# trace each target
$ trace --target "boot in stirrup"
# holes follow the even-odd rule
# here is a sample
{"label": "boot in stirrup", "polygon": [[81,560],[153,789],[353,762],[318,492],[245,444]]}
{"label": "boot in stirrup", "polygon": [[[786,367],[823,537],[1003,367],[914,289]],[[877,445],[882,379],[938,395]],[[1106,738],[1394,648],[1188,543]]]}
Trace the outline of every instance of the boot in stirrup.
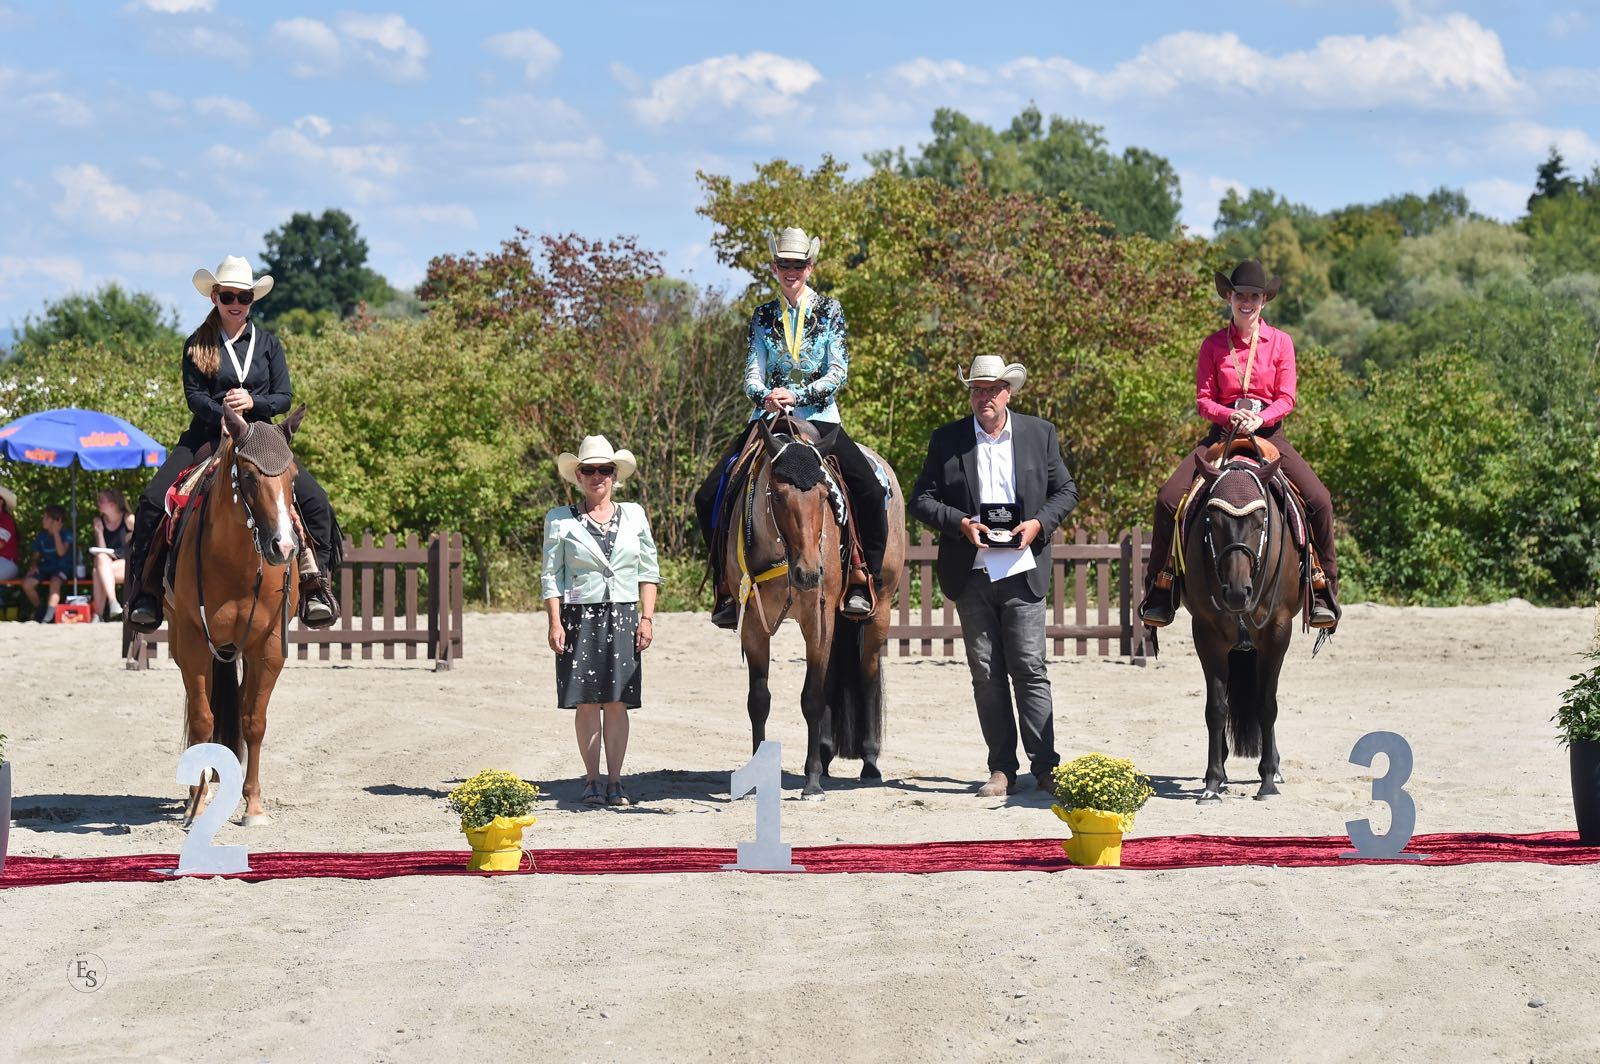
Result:
{"label": "boot in stirrup", "polygon": [[1164,627],[1171,624],[1174,618],[1176,605],[1173,588],[1174,574],[1168,569],[1164,569],[1156,575],[1140,609],[1140,620],[1147,626],[1154,628]]}
{"label": "boot in stirrup", "polygon": [[[161,589],[162,573],[165,566],[166,548],[159,543],[152,543],[149,549],[150,553],[141,572],[140,585],[130,603],[127,614],[127,620],[130,626],[141,633],[151,633],[160,628],[164,620]],[[164,529],[158,529],[157,535],[158,539],[164,534]]]}
{"label": "boot in stirrup", "polygon": [[852,571],[848,588],[841,606],[842,612],[851,619],[863,620],[871,616],[875,607],[875,600],[872,583],[877,583],[876,578],[869,574],[864,567]]}
{"label": "boot in stirrup", "polygon": [[1309,625],[1314,628],[1334,628],[1338,623],[1342,612],[1335,598],[1333,590],[1322,569],[1318,567],[1313,570],[1312,581],[1312,604]]}
{"label": "boot in stirrup", "polygon": [[300,561],[300,603],[299,618],[303,627],[315,629],[325,628],[333,624],[338,616],[338,609],[331,593],[331,586],[325,575],[320,571],[312,551],[308,548],[302,550]]}

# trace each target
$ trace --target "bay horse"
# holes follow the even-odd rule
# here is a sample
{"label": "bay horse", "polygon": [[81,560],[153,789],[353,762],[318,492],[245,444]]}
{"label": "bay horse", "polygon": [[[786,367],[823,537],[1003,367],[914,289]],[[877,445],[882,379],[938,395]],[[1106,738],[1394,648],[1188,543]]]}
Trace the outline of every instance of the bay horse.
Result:
{"label": "bay horse", "polygon": [[[1186,526],[1181,554],[1185,602],[1191,614],[1194,645],[1205,675],[1208,758],[1201,803],[1218,802],[1228,780],[1225,767],[1231,740],[1235,754],[1259,758],[1259,801],[1277,796],[1282,779],[1276,735],[1278,681],[1297,617],[1309,595],[1304,585],[1301,551],[1280,494],[1272,485],[1279,474],[1279,458],[1269,442],[1252,438],[1226,441],[1216,463],[1197,458],[1200,486],[1193,490],[1180,521]],[[1254,451],[1253,458],[1229,453],[1239,446]]]}
{"label": "bay horse", "polygon": [[[212,741],[229,747],[244,763],[245,827],[269,823],[261,795],[260,770],[268,704],[287,655],[287,622],[298,606],[298,555],[304,539],[292,514],[295,462],[289,445],[306,412],[303,403],[280,424],[246,421],[230,409],[224,408],[222,439],[213,460],[212,485],[182,524],[165,598],[172,658],[182,672],[185,689],[185,747]],[[191,790],[184,823],[190,824],[206,805],[205,775]]]}
{"label": "bay horse", "polygon": [[823,800],[822,781],[834,756],[862,760],[861,780],[882,779],[877,763],[882,743],[886,698],[880,655],[885,643],[905,556],[905,504],[892,468],[866,446],[860,449],[883,470],[889,483],[888,539],[882,571],[883,585],[874,613],[864,621],[849,620],[839,612],[846,585],[841,526],[825,472],[823,447],[816,442],[816,430],[804,421],[781,416],[770,428],[764,418],[758,421],[765,456],[752,485],[734,503],[736,514],[721,560],[741,598],[741,644],[749,675],[747,706],[754,750],[763,742],[771,703],[769,679],[771,638],[786,617],[792,617],[802,628],[807,650],[801,708],[808,727],[803,800]]}

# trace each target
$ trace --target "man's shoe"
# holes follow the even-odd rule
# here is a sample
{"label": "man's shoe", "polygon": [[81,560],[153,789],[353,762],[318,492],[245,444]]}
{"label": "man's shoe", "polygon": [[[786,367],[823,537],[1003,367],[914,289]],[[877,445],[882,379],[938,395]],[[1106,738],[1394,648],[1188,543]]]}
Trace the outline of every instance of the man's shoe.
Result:
{"label": "man's shoe", "polygon": [[1004,772],[994,771],[987,782],[979,787],[976,793],[978,797],[986,798],[1007,796],[1010,786],[1010,780]]}
{"label": "man's shoe", "polygon": [[1050,769],[1041,773],[1036,771],[1034,774],[1037,790],[1054,793],[1053,773]]}
{"label": "man's shoe", "polygon": [[302,626],[314,629],[328,628],[337,618],[338,612],[326,583],[319,575],[303,582],[300,589],[301,597],[300,619]]}
{"label": "man's shoe", "polygon": [[1174,619],[1175,607],[1172,587],[1151,586],[1140,609],[1140,619],[1146,626],[1159,628],[1170,625]]}
{"label": "man's shoe", "polygon": [[135,599],[128,611],[128,623],[136,630],[146,633],[153,632],[161,626],[163,619],[161,601],[154,595],[144,591]]}
{"label": "man's shoe", "polygon": [[871,597],[865,585],[856,584],[849,587],[842,605],[842,610],[845,614],[864,617],[870,615],[873,607]]}
{"label": "man's shoe", "polygon": [[738,626],[738,604],[732,595],[719,595],[711,618],[713,624],[720,628],[730,630],[736,630]]}

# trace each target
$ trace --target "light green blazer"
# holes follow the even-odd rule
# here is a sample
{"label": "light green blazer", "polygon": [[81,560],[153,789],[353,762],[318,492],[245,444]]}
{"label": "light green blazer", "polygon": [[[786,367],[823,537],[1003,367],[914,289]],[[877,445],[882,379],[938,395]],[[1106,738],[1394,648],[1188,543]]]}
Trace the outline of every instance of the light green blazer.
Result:
{"label": "light green blazer", "polygon": [[661,584],[657,552],[646,511],[637,503],[618,502],[619,526],[611,557],[607,559],[596,540],[570,506],[553,508],[546,515],[541,580],[542,598],[561,598],[564,603],[638,602],[641,583]]}

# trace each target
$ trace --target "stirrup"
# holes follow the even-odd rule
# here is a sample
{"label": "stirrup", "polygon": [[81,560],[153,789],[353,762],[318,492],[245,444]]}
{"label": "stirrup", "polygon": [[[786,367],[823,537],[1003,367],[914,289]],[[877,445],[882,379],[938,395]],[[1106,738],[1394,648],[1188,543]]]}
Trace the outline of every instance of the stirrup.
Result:
{"label": "stirrup", "polygon": [[736,599],[731,595],[724,594],[718,596],[712,615],[712,623],[718,627],[729,630],[736,630],[738,626],[738,605]]}
{"label": "stirrup", "polygon": [[1313,591],[1313,599],[1308,623],[1310,627],[1320,629],[1330,629],[1336,627],[1340,620],[1340,610],[1330,590],[1325,587]]}
{"label": "stirrup", "polygon": [[1146,626],[1154,628],[1165,627],[1173,622],[1176,608],[1172,588],[1153,585],[1147,594],[1140,608],[1140,619]]}
{"label": "stirrup", "polygon": [[338,618],[338,608],[332,597],[328,583],[320,573],[301,581],[300,591],[301,599],[299,618],[304,627],[316,629],[325,628],[333,624]]}
{"label": "stirrup", "polygon": [[151,633],[160,628],[163,621],[162,605],[158,596],[142,591],[134,600],[128,609],[126,616],[129,625],[136,630],[145,633]]}

